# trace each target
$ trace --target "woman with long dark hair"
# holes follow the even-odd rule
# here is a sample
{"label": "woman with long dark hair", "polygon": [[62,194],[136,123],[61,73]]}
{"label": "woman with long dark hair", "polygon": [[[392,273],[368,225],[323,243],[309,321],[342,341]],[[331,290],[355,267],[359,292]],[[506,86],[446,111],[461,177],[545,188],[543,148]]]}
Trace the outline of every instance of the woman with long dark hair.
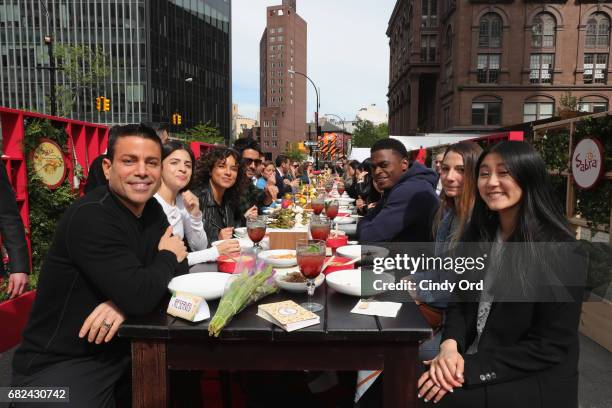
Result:
{"label": "woman with long dark hair", "polygon": [[[578,325],[581,307],[583,269],[567,263],[570,251],[555,251],[556,256],[540,256],[549,248],[561,245],[565,248],[575,241],[559,203],[552,191],[544,161],[531,145],[523,142],[502,142],[484,151],[477,164],[477,193],[471,218],[460,241],[476,243],[494,243],[484,277],[484,289],[472,298],[465,292],[465,301],[448,303],[439,354],[433,359],[425,362],[428,369],[418,380],[419,395],[424,401],[447,407],[512,407],[577,408]],[[567,296],[554,301],[548,294],[562,286]],[[545,278],[550,271],[562,279],[550,285]],[[521,251],[511,250],[515,244]],[[565,285],[567,278],[571,279],[570,285]]]}
{"label": "woman with long dark hair", "polygon": [[236,150],[229,148],[216,148],[200,158],[194,179],[194,193],[199,199],[200,208],[203,214],[204,229],[210,241],[232,239],[233,227],[241,225],[243,214],[236,214],[236,205],[231,203],[238,203],[240,194],[240,187],[242,183],[243,174],[240,170],[240,156]]}
{"label": "woman with long dark hair", "polygon": [[215,247],[208,248],[208,240],[204,227],[198,199],[188,188],[192,178],[195,159],[192,151],[179,141],[168,141],[162,147],[162,180],[159,190],[154,196],[162,207],[173,230],[173,234],[182,238],[186,238],[189,245],[188,262],[190,267],[199,263],[215,261],[219,255],[239,251],[239,245],[237,240],[229,240]]}

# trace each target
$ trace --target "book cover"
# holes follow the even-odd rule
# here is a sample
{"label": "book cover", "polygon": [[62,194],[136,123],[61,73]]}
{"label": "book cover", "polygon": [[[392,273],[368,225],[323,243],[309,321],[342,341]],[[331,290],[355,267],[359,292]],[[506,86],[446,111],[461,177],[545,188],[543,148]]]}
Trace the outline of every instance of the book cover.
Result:
{"label": "book cover", "polygon": [[257,315],[279,326],[287,331],[291,331],[317,324],[320,322],[320,317],[317,315],[305,309],[290,299],[286,301],[260,305],[259,305]]}

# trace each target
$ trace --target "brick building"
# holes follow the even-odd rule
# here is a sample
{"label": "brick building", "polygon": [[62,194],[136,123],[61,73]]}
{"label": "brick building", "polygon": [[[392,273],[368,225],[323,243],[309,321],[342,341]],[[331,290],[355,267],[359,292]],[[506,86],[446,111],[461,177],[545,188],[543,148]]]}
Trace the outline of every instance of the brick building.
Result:
{"label": "brick building", "polygon": [[280,153],[284,152],[290,142],[301,142],[305,140],[306,126],[306,79],[301,75],[289,73],[288,70],[307,74],[307,23],[296,13],[296,0],[283,0],[282,5],[267,7],[267,24],[260,42],[260,109],[261,145],[263,150],[274,158]]}
{"label": "brick building", "polygon": [[387,34],[390,40],[389,119],[390,134],[406,135],[422,132],[440,131],[445,132],[488,131],[513,124],[551,117],[557,113],[561,99],[568,91],[577,98],[580,110],[594,112],[608,110],[612,87],[608,81],[611,5],[602,1],[469,0],[398,0],[390,19]]}

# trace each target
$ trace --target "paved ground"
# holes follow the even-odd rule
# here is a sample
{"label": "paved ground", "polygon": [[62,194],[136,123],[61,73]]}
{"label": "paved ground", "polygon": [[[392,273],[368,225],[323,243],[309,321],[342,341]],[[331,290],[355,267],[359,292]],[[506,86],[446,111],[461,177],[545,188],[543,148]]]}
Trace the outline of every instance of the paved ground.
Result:
{"label": "paved ground", "polygon": [[[580,381],[580,408],[612,408],[612,354],[588,338],[581,336]],[[9,385],[10,380],[10,363],[12,356],[12,351],[0,355],[0,387]],[[9,405],[0,403],[0,408],[5,408]]]}

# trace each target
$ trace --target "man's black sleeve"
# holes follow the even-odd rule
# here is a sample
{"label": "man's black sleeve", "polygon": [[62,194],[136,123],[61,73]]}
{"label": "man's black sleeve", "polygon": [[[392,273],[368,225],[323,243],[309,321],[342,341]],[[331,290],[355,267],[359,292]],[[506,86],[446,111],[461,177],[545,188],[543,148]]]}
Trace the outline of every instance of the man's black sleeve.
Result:
{"label": "man's black sleeve", "polygon": [[2,237],[4,247],[6,248],[9,256],[9,262],[10,272],[15,273],[20,272],[29,273],[29,254],[25,236],[25,231],[23,223],[18,210],[14,192],[9,182],[7,173],[4,165],[0,164],[0,234]]}

